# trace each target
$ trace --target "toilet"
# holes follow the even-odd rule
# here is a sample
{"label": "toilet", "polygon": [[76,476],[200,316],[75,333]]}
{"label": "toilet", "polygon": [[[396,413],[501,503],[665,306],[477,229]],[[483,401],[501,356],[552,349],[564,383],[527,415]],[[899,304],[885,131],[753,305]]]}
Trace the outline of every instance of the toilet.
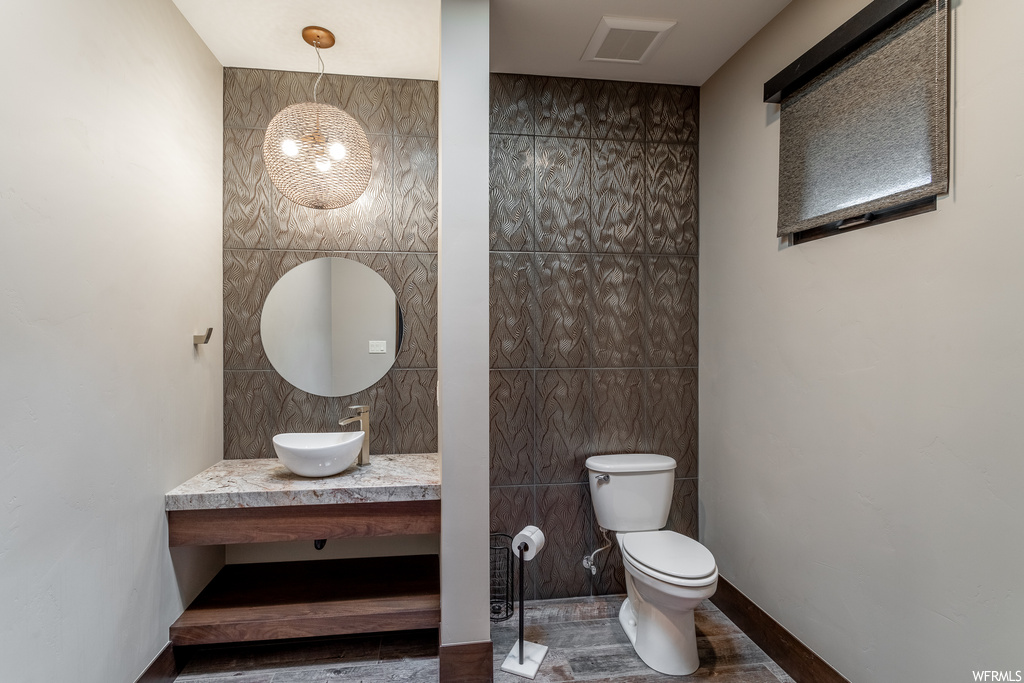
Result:
{"label": "toilet", "polygon": [[667,523],[673,490],[676,462],[667,456],[651,454],[616,454],[589,457],[586,461],[592,500],[598,524],[606,530],[613,531],[622,554],[628,596],[619,611],[619,621],[638,655],[651,669],[667,675],[689,675],[699,667],[694,624],[694,608],[715,593],[718,580],[717,567],[712,553],[697,541],[676,532],[661,529]]}

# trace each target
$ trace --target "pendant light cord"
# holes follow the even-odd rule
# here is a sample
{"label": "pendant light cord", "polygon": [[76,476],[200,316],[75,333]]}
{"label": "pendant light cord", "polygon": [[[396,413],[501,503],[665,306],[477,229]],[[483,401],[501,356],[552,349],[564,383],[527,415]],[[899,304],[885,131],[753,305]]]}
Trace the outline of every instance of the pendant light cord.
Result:
{"label": "pendant light cord", "polygon": [[313,94],[313,99],[314,103],[317,103],[317,93],[319,84],[324,74],[324,63],[321,57],[320,52],[319,41],[314,41],[313,45],[315,49],[319,65],[318,77],[314,85]]}

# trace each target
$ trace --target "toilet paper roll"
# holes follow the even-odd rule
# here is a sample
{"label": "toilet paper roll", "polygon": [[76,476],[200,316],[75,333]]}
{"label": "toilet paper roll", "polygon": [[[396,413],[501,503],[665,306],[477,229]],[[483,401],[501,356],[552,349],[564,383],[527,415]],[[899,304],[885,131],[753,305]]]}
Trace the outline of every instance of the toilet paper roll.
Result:
{"label": "toilet paper roll", "polygon": [[544,534],[537,526],[527,526],[514,537],[512,545],[513,550],[517,557],[520,555],[519,550],[520,544],[525,542],[527,545],[523,553],[523,560],[530,561],[543,549],[545,542],[545,538]]}

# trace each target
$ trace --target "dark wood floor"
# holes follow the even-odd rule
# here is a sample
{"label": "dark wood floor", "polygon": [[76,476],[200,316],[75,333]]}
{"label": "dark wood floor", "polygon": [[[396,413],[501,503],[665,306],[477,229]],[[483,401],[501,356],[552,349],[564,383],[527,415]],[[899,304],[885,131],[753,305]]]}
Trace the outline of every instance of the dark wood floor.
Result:
{"label": "dark wood floor", "polygon": [[[708,601],[695,612],[702,667],[691,677],[668,677],[653,672],[638,659],[617,621],[617,613],[624,596],[599,597],[528,602],[526,639],[548,645],[551,649],[535,681],[587,681],[591,683],[656,683],[714,678],[721,683],[793,683],[789,677]],[[255,683],[428,682],[437,681],[437,631],[424,631],[271,644],[260,646],[210,648],[196,652],[177,681],[199,683]],[[517,636],[517,618],[491,626],[497,683],[528,681],[497,670]]]}

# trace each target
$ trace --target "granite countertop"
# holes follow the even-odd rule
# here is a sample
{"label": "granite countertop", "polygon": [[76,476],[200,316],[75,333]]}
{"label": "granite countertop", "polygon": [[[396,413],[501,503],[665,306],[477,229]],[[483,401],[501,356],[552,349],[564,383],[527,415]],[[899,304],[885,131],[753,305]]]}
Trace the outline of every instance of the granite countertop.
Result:
{"label": "granite countertop", "polygon": [[440,466],[438,453],[422,454],[371,455],[371,466],[361,468],[354,465],[340,474],[323,478],[309,478],[295,475],[276,458],[237,460],[222,460],[166,494],[165,507],[167,511],[374,502],[390,502],[440,499]]}

